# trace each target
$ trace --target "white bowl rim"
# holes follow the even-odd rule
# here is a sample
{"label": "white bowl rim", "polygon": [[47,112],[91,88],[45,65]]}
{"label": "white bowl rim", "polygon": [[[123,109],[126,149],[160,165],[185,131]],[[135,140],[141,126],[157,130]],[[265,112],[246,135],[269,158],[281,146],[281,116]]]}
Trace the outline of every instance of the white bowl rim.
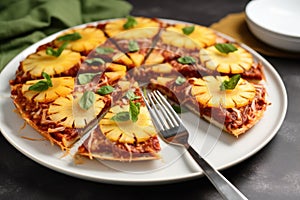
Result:
{"label": "white bowl rim", "polygon": [[[300,31],[297,35],[295,34],[287,33],[283,31],[274,30],[269,28],[262,25],[251,17],[252,10],[251,10],[253,6],[257,4],[257,2],[263,3],[268,2],[272,2],[273,6],[277,4],[274,3],[277,1],[267,0],[253,0],[248,2],[245,8],[245,14],[248,19],[249,20],[253,23],[260,27],[261,28],[278,35],[279,36],[284,37],[287,39],[292,40],[296,40],[300,41]],[[285,1],[285,3],[289,4],[286,1],[290,1],[289,0],[285,0]]]}

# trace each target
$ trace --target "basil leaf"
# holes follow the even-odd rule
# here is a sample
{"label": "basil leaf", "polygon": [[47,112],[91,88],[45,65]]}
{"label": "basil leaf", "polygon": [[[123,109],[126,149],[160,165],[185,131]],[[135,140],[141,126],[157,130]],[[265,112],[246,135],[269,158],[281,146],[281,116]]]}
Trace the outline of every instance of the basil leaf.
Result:
{"label": "basil leaf", "polygon": [[229,81],[225,80],[223,81],[220,86],[220,90],[223,91],[227,90],[231,90],[235,88],[239,81],[241,76],[238,74],[233,76],[228,80]]}
{"label": "basil leaf", "polygon": [[105,61],[101,58],[89,58],[91,59],[86,59],[84,62],[91,65],[92,64],[94,63],[105,64]]}
{"label": "basil leaf", "polygon": [[180,114],[188,111],[187,110],[187,109],[183,107],[179,106],[181,105],[176,104],[172,104],[171,106],[176,113]]}
{"label": "basil leaf", "polygon": [[47,83],[49,87],[52,87],[53,86],[52,81],[50,77],[47,73],[43,72],[42,71],[42,76],[45,78]]}
{"label": "basil leaf", "polygon": [[186,82],[186,78],[179,76],[178,76],[176,80],[175,79],[175,83],[178,85],[181,85]]}
{"label": "basil leaf", "polygon": [[130,100],[129,103],[129,112],[127,111],[123,111],[118,113],[111,118],[111,120],[116,121],[126,121],[131,120],[132,122],[136,122],[138,120],[138,116],[140,112],[140,106],[141,104],[139,102],[135,103],[134,102]]}
{"label": "basil leaf", "polygon": [[233,52],[237,50],[238,50],[233,44],[229,43],[218,43],[214,45],[217,50],[222,53],[229,54],[227,53]]}
{"label": "basil leaf", "polygon": [[43,72],[42,71],[42,75],[46,80],[47,81],[43,80],[42,80],[34,84],[29,87],[29,90],[36,91],[43,91],[48,89],[48,88],[53,86],[50,76],[47,73]]}
{"label": "basil leaf", "polygon": [[58,41],[74,41],[79,39],[82,38],[80,34],[78,32],[74,32],[74,33],[64,35],[57,38]]}
{"label": "basil leaf", "polygon": [[141,104],[139,102],[135,103],[130,100],[129,113],[130,119],[132,122],[136,122],[138,120],[138,116],[140,112],[140,106]]}
{"label": "basil leaf", "polygon": [[99,54],[109,54],[114,52],[114,49],[109,47],[98,47],[94,50]]}
{"label": "basil leaf", "polygon": [[186,35],[188,35],[192,33],[194,31],[195,27],[196,26],[188,26],[183,28],[182,27],[182,32]]}
{"label": "basil leaf", "polygon": [[181,113],[181,107],[179,105],[173,104],[171,106],[176,113],[179,114]]}
{"label": "basil leaf", "polygon": [[139,50],[140,49],[138,43],[135,41],[131,40],[130,42],[129,40],[128,48],[129,52],[135,52]]}
{"label": "basil leaf", "polygon": [[46,54],[51,56],[58,57],[59,57],[68,44],[68,42],[63,43],[57,50],[55,50],[51,47],[47,47],[46,52]]}
{"label": "basil leaf", "polygon": [[44,91],[48,89],[49,87],[48,83],[45,81],[40,81],[36,83],[35,84],[30,86],[29,89],[29,90],[36,91]]}
{"label": "basil leaf", "polygon": [[87,110],[92,106],[93,106],[93,105],[95,101],[95,96],[94,92],[90,91],[88,91],[84,92],[84,93],[79,101],[79,105],[82,109]]}
{"label": "basil leaf", "polygon": [[126,97],[130,100],[136,100],[141,98],[141,96],[134,95],[136,94],[131,90],[129,90],[128,92],[127,90]]}
{"label": "basil leaf", "polygon": [[113,92],[114,90],[114,88],[112,86],[108,85],[107,86],[103,86],[98,89],[97,92],[98,94],[103,95],[109,94]]}
{"label": "basil leaf", "polygon": [[129,112],[127,111],[123,111],[118,113],[109,119],[112,119],[110,120],[117,121],[128,121],[130,118]]}
{"label": "basil leaf", "polygon": [[196,61],[193,57],[187,56],[183,56],[185,57],[181,57],[177,59],[178,62],[182,64],[192,64],[196,63]]}
{"label": "basil leaf", "polygon": [[133,28],[136,24],[137,26],[137,22],[135,18],[131,16],[127,16],[127,20],[125,24],[124,23],[123,28],[127,30],[128,29]]}
{"label": "basil leaf", "polygon": [[91,82],[95,76],[99,74],[100,73],[82,73],[84,74],[79,74],[78,77],[77,76],[80,85],[86,84]]}

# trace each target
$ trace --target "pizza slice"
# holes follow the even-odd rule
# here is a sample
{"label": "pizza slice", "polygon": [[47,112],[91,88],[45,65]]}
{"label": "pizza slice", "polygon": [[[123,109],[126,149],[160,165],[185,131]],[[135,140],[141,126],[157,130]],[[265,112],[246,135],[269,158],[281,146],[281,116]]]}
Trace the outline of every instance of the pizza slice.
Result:
{"label": "pizza slice", "polygon": [[248,80],[259,81],[264,79],[263,70],[263,66],[253,58],[253,55],[240,45],[233,43],[218,43],[216,45],[201,49],[199,54],[201,65],[209,72],[217,72],[222,75],[226,75],[230,76],[236,74],[240,74],[244,78]]}
{"label": "pizza slice", "polygon": [[236,43],[228,40],[210,28],[192,24],[176,24],[174,25],[170,25],[160,33],[159,39],[145,63],[151,63],[153,58],[162,62],[169,62],[173,66],[181,73],[190,74],[190,77],[199,77],[211,75],[226,75],[231,76],[237,74],[241,74],[242,77],[248,80],[258,81],[263,80],[263,66],[253,58],[252,54],[244,48]]}
{"label": "pizza slice", "polygon": [[[22,118],[42,135],[53,143],[65,150],[72,146],[84,133],[85,127],[99,116],[109,107],[112,97],[108,95],[103,95],[99,90],[107,85],[113,85],[126,75],[126,66],[113,63],[105,63],[105,71],[94,73],[79,73],[74,76],[55,77],[55,75],[50,75],[43,71],[41,72],[44,79],[39,79],[29,80],[23,83],[16,83],[11,85],[11,97]],[[117,87],[113,97],[117,98],[119,92],[120,94],[123,88]],[[56,65],[52,65],[52,71],[60,64],[56,61]],[[38,70],[45,70],[43,68]]]}
{"label": "pizza slice", "polygon": [[87,55],[84,59],[78,71],[78,75],[86,73],[90,74],[94,73],[95,74],[100,74],[105,71],[127,71],[128,65],[132,65],[132,60],[125,54],[116,48],[116,46],[112,43],[110,39],[107,39],[103,44],[98,46]]}
{"label": "pizza slice", "polygon": [[162,22],[156,19],[152,18],[138,17],[129,16],[126,18],[119,19],[108,22],[105,26],[104,30],[107,34],[114,42],[120,50],[126,54],[133,61],[133,65],[128,65],[130,68],[139,66],[143,64],[152,47],[154,46],[156,38],[160,31],[161,25],[162,27]]}
{"label": "pizza slice", "polygon": [[91,159],[115,160],[118,161],[132,161],[151,160],[159,158],[158,152],[160,151],[160,145],[156,131],[144,102],[141,97],[140,90],[137,88],[128,90],[125,97],[115,102],[104,117],[99,122],[99,126],[95,129],[78,149],[75,157],[87,157]]}
{"label": "pizza slice", "polygon": [[[51,76],[59,77],[60,76],[75,76],[79,70],[83,57],[79,53],[71,51],[66,49],[61,51],[59,55],[53,55],[45,49],[41,49],[36,52],[28,56],[22,61],[21,61],[17,71],[16,70],[16,75],[15,79],[10,81],[11,86],[12,85],[25,82],[29,80],[42,79],[42,73],[44,72]],[[57,52],[59,49],[52,49],[53,52]]]}
{"label": "pizza slice", "polygon": [[186,79],[182,76],[174,77],[159,77],[156,79],[151,80],[149,87],[152,89],[157,89],[174,101],[178,102],[180,105],[185,106],[194,113],[227,132],[237,137],[243,133],[247,132],[252,127],[261,119],[268,105],[268,102],[266,98],[266,90],[264,85],[250,82],[237,75],[230,78],[227,76],[206,76],[202,78],[190,78]]}
{"label": "pizza slice", "polygon": [[197,58],[199,57],[199,53],[200,49],[213,45],[221,41],[226,41],[225,39],[217,35],[213,30],[203,26],[192,24],[183,24],[178,23],[174,24],[169,24],[160,32],[159,38],[155,47],[156,51],[160,51],[162,52],[167,51],[168,52],[167,56],[164,61],[168,61],[179,56],[177,55],[184,56],[191,56]]}
{"label": "pizza slice", "polygon": [[47,74],[43,72],[44,79],[30,80],[22,84],[16,84],[11,87],[11,96],[18,111],[26,122],[52,143],[56,144],[64,150],[73,145],[80,137],[80,130],[83,128],[104,110],[110,99],[101,96],[91,91],[80,92],[78,91],[74,92],[75,80],[73,77],[60,77],[52,78]]}
{"label": "pizza slice", "polygon": [[81,54],[86,56],[87,55],[98,46],[104,43],[107,39],[107,38],[102,30],[94,26],[86,26],[88,27],[81,28],[77,28],[68,30],[59,35],[55,40],[51,42],[51,45],[58,48],[65,45],[65,48],[77,52],[81,53]]}

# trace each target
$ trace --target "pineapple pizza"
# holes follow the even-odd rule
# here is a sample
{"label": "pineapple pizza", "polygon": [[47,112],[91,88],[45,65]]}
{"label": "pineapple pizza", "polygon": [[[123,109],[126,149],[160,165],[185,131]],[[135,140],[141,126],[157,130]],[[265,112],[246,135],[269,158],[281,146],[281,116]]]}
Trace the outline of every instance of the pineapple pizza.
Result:
{"label": "pineapple pizza", "polygon": [[[151,18],[129,16],[124,18],[95,23],[90,25],[73,28],[59,33],[56,38],[42,45],[20,62],[14,78],[10,81],[11,91],[11,98],[22,118],[38,132],[52,143],[58,146],[63,150],[67,150],[73,147],[75,143],[81,142],[75,156],[110,160],[127,161],[150,160],[159,158],[160,146],[158,135],[141,95],[141,86],[145,89],[157,89],[163,92],[169,99],[178,103],[197,115],[236,137],[246,132],[260,120],[268,106],[267,93],[264,83],[263,66],[244,46],[228,39],[221,34],[209,28],[194,24],[186,24]],[[79,140],[88,133],[86,139]]]}

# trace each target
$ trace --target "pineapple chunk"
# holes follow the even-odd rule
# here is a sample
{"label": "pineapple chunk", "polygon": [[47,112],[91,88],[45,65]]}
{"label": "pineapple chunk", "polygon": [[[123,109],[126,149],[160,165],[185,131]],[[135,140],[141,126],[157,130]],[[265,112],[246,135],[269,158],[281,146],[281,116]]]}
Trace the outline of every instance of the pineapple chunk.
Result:
{"label": "pineapple chunk", "polygon": [[194,31],[188,35],[185,35],[182,30],[184,28],[191,25],[180,24],[176,24],[176,25],[168,27],[162,34],[161,37],[163,42],[177,47],[181,47],[192,50],[201,48],[209,46],[215,44],[216,40],[216,35],[213,30],[209,29],[209,28],[198,25],[194,25]]}
{"label": "pineapple chunk", "polygon": [[230,90],[221,91],[220,88],[221,83],[225,80],[229,80],[229,76],[219,76],[215,77],[211,76],[207,76],[202,79],[191,78],[192,86],[191,93],[201,105],[209,107],[217,107],[221,106],[225,108],[236,108],[241,107],[246,105],[254,99],[255,95],[255,88],[252,84],[245,80],[241,78],[238,83],[234,89]]}
{"label": "pineapple chunk", "polygon": [[126,72],[126,66],[120,64],[110,63],[106,63],[106,70],[115,71],[122,71]]}
{"label": "pineapple chunk", "polygon": [[157,50],[153,50],[146,60],[145,63],[146,65],[150,65],[163,63],[164,59],[165,59],[161,52]]}
{"label": "pineapple chunk", "polygon": [[[77,40],[72,41],[68,41],[69,43],[66,48],[74,51],[81,52],[89,52],[94,49],[99,45],[103,44],[106,40],[106,38],[103,32],[99,29],[91,27],[87,27],[87,28],[78,29],[74,29],[64,32],[62,36],[67,34],[71,34],[76,32],[80,34],[81,38]],[[61,41],[55,40],[54,43],[57,47],[61,46],[65,41]]]}
{"label": "pineapple chunk", "polygon": [[120,52],[120,53],[115,54],[112,58],[112,61],[116,63],[123,64],[127,66],[133,66],[134,64],[132,60],[125,54]]}
{"label": "pineapple chunk", "polygon": [[31,80],[26,82],[22,87],[22,92],[24,95],[28,100],[32,100],[36,102],[40,102],[45,103],[53,101],[59,97],[64,97],[71,93],[73,91],[74,87],[74,78],[70,77],[61,77],[57,78],[51,78],[51,79],[53,86],[44,91],[35,91],[29,90],[29,87],[35,84],[41,80]]}
{"label": "pineapple chunk", "polygon": [[164,63],[160,64],[157,64],[152,66],[152,70],[153,72],[165,74],[170,73],[172,72],[173,68],[169,63]]}
{"label": "pineapple chunk", "polygon": [[127,91],[131,88],[135,88],[139,87],[138,83],[136,82],[129,81],[125,79],[126,80],[121,80],[123,79],[119,80],[117,83],[117,86],[115,87],[119,87],[121,90],[122,91]]}
{"label": "pineapple chunk", "polygon": [[127,143],[143,142],[147,140],[152,136],[156,135],[156,132],[151,120],[150,116],[146,107],[140,107],[140,113],[138,119],[135,123],[130,120],[126,121],[115,121],[111,120],[111,117],[120,112],[127,111],[129,110],[129,106],[127,105],[122,107],[118,106],[113,106],[100,122],[100,127],[101,131],[105,134],[107,138],[114,142]]}
{"label": "pineapple chunk", "polygon": [[120,81],[119,80],[117,84],[121,89],[122,91],[126,91],[130,89],[130,87],[131,83],[129,81],[125,81],[121,80]]}
{"label": "pineapple chunk", "polygon": [[169,82],[174,80],[174,78],[164,77],[158,77],[157,79],[157,83],[160,85],[165,85]]}
{"label": "pineapple chunk", "polygon": [[140,52],[134,52],[132,53],[127,53],[129,57],[130,57],[134,64],[134,66],[138,66],[137,67],[141,65],[142,65],[143,62],[145,57],[144,55],[139,53]]}
{"label": "pineapple chunk", "polygon": [[147,38],[151,38],[155,36],[158,33],[160,24],[156,21],[152,19],[140,17],[134,17],[137,22],[137,23],[134,27],[127,30],[123,27],[127,20],[126,18],[122,19],[115,20],[107,23],[105,27],[105,32],[111,37],[115,37],[121,39],[130,39]]}
{"label": "pineapple chunk", "polygon": [[251,54],[244,49],[240,47],[237,47],[237,51],[231,52],[227,54],[219,52],[214,46],[212,46],[205,49],[201,49],[200,52],[200,59],[201,61],[208,69],[215,70],[221,73],[230,73],[234,74],[241,73],[250,69],[253,63],[253,58]]}
{"label": "pineapple chunk", "polygon": [[90,122],[97,117],[97,116],[105,106],[105,103],[102,96],[95,94],[95,101],[93,105],[87,110],[82,109],[79,105],[79,102],[83,94],[81,93],[77,93],[77,94],[73,96],[74,95],[70,94],[65,97],[60,97],[57,99],[50,105],[48,113],[51,120],[62,125],[62,126],[70,128],[83,128]]}
{"label": "pineapple chunk", "polygon": [[42,72],[44,72],[51,76],[62,73],[69,70],[77,64],[80,64],[81,59],[81,55],[79,53],[70,51],[71,50],[64,50],[59,57],[55,57],[53,56],[47,55],[45,50],[41,50],[36,53],[32,54],[29,56],[23,61],[21,65],[24,72],[27,73],[27,72],[33,77],[40,77],[42,76]]}
{"label": "pineapple chunk", "polygon": [[109,79],[110,82],[114,82],[114,81],[118,80],[124,76],[125,76],[126,72],[122,71],[118,71],[114,72],[105,72],[105,76]]}

